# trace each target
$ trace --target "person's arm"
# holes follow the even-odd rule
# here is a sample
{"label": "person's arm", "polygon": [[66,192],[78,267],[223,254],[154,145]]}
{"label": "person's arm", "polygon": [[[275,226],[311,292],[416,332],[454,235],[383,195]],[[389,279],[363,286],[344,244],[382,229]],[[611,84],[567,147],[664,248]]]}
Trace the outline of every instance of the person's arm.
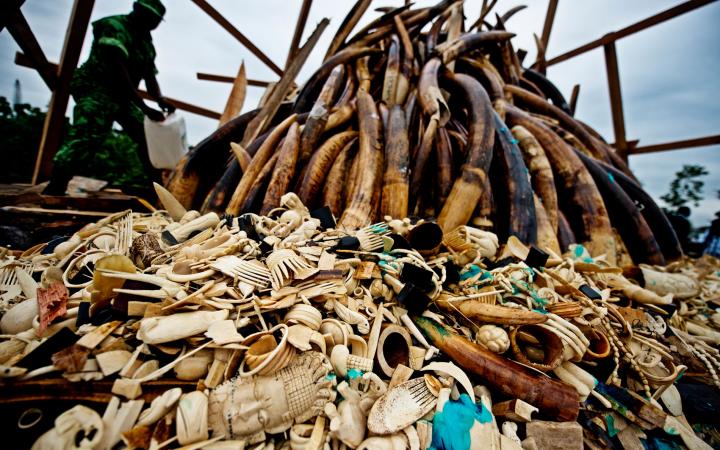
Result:
{"label": "person's arm", "polygon": [[150,73],[144,78],[148,93],[158,104],[160,108],[170,113],[174,112],[176,108],[163,97],[161,93],[159,85],[154,73]]}
{"label": "person's arm", "polygon": [[119,50],[109,51],[107,56],[112,69],[111,73],[115,74],[115,82],[120,91],[129,97],[132,102],[140,108],[144,115],[154,121],[163,121],[165,117],[162,111],[152,108],[145,103],[133,85],[126,67],[124,56]]}

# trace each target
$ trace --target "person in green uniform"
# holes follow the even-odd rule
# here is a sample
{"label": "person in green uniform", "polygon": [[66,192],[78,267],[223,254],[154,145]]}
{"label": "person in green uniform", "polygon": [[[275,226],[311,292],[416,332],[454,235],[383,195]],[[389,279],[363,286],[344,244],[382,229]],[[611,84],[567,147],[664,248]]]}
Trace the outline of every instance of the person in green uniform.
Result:
{"label": "person in green uniform", "polygon": [[[63,145],[55,155],[53,173],[49,184],[45,190],[46,194],[63,195],[69,181],[75,174],[105,180],[111,185],[131,185],[146,182],[150,179],[158,181],[159,172],[151,166],[147,149],[143,125],[144,115],[154,121],[162,121],[165,117],[164,113],[145,104],[137,91],[140,81],[144,80],[148,93],[164,111],[172,112],[174,108],[162,95],[156,78],[157,70],[154,62],[156,53],[150,32],[159,26],[166,9],[159,0],[135,0],[131,13],[102,18],[93,23],[93,42],[88,60],[75,71],[70,88],[76,104],[73,113],[73,125]],[[108,140],[112,135],[113,122],[119,123],[136,146],[110,146]]]}

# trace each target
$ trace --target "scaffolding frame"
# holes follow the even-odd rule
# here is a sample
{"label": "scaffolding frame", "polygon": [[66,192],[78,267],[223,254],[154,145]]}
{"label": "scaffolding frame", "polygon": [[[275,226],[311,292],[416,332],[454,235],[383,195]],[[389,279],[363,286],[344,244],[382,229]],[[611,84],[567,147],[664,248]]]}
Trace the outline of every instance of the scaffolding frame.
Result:
{"label": "scaffolding frame", "polygon": [[[655,152],[676,150],[720,144],[720,134],[643,146],[638,146],[638,140],[628,141],[626,134],[619,66],[616,49],[616,42],[624,38],[715,2],[717,0],[689,0],[625,27],[617,31],[607,33],[601,37],[545,61],[544,53],[540,55],[534,66],[544,72],[546,67],[566,61],[601,47],[604,51],[604,58],[608,84],[615,143],[611,144],[627,163],[628,156]],[[550,0],[546,16],[542,37],[543,50],[547,46],[559,0]],[[577,98],[577,85],[571,100],[573,111]]]}
{"label": "scaffolding frame", "polygon": [[[6,26],[24,53],[17,52],[15,60],[16,64],[35,69],[52,92],[32,179],[33,184],[48,179],[52,169],[52,159],[59,148],[65,115],[69,100],[69,85],[78,62],[94,5],[95,0],[75,0],[65,36],[64,44],[59,64],[49,62],[21,11],[24,0],[7,0],[0,8],[0,32]],[[541,36],[538,40],[538,57],[533,67],[544,73],[548,66],[555,65],[601,47],[604,51],[604,59],[607,76],[615,142],[611,144],[626,162],[629,155],[675,150],[720,144],[720,134],[643,146],[638,146],[638,140],[628,140],[626,136],[620,73],[616,49],[616,41],[712,3],[718,0],[690,0],[625,27],[617,31],[607,33],[599,38],[549,59],[544,58],[560,0],[549,0]],[[205,0],[190,0],[281,78],[284,71],[278,66],[250,40]],[[289,50],[285,67],[289,67],[298,50],[299,42],[304,30],[312,0],[303,0]],[[222,117],[220,113],[176,99],[167,98],[176,108],[216,120]],[[235,77],[197,72],[198,80],[234,83]],[[248,79],[246,85],[272,89],[272,82]],[[571,94],[570,107],[574,111],[579,92],[579,85],[575,85]],[[142,98],[149,98],[146,92],[140,91]]]}

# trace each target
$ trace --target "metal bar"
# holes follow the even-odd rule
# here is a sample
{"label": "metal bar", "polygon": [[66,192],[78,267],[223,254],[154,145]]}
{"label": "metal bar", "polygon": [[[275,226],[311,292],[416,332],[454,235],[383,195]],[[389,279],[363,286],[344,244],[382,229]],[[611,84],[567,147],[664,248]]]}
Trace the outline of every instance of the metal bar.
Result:
{"label": "metal bar", "polygon": [[[220,75],[198,72],[196,75],[198,80],[212,81],[230,83],[234,83],[235,77]],[[248,86],[265,87],[269,86],[270,82],[261,80],[247,79]]]}
{"label": "metal bar", "polygon": [[612,117],[616,148],[619,155],[625,160],[627,160],[627,144],[625,132],[625,125],[623,107],[618,64],[615,43],[611,42],[604,46],[606,67],[611,106]]}
{"label": "metal bar", "polygon": [[656,152],[668,151],[681,149],[685,149],[697,147],[716,145],[720,144],[720,135],[714,135],[710,136],[664,143],[636,147],[630,150],[630,154],[632,155]]}
{"label": "metal bar", "polygon": [[8,24],[8,30],[22,50],[27,54],[28,58],[32,60],[40,76],[51,91],[54,90],[57,82],[57,72],[49,63],[45,55],[22,12],[19,10],[12,14]]}
{"label": "metal bar", "polygon": [[589,51],[628,36],[696,9],[714,2],[718,0],[689,0],[689,1],[668,9],[657,14],[614,32],[609,33],[600,38],[569,51],[555,57],[547,61],[548,66],[562,62]]}
{"label": "metal bar", "polygon": [[262,61],[279,76],[283,76],[283,71],[266,55],[258,48],[244,35],[226,19],[214,8],[204,0],[191,0],[222,27],[232,35],[249,50]]}
{"label": "metal bar", "polygon": [[[213,119],[217,119],[220,117],[220,113],[176,99],[164,97],[178,109]],[[33,69],[37,69],[32,60],[28,56],[18,51],[15,56],[15,64]],[[153,100],[146,91],[138,90],[138,91],[143,98]],[[54,71],[57,71],[58,65],[52,62],[48,62],[48,66]]]}
{"label": "metal bar", "polygon": [[94,0],[75,0],[66,32],[65,39],[60,61],[56,88],[53,92],[46,116],[42,135],[32,179],[33,184],[49,178],[52,170],[52,159],[60,146],[65,115],[70,94],[69,85],[78,62],[94,4]]}
{"label": "metal bar", "polygon": [[559,0],[550,0],[548,6],[544,23],[541,39],[544,49],[547,50],[550,36]]}
{"label": "metal bar", "polygon": [[312,5],[312,0],[303,0],[303,1],[297,22],[285,65],[286,69],[289,66],[299,47],[301,38],[305,28],[310,9]]}

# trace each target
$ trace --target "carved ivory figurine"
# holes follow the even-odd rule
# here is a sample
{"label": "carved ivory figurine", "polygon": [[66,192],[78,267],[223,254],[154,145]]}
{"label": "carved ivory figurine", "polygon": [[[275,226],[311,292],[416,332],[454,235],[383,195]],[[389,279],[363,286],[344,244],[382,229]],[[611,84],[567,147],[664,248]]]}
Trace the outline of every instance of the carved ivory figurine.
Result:
{"label": "carved ivory figurine", "polygon": [[326,403],[325,408],[325,414],[331,419],[329,436],[334,439],[338,439],[350,448],[356,448],[362,442],[366,432],[367,417],[371,408],[377,399],[386,392],[387,387],[375,374],[369,372],[360,377],[367,390],[357,389],[355,385],[360,383],[353,382],[353,387],[345,381],[341,382],[337,387],[337,391],[344,399],[336,406],[332,403]]}
{"label": "carved ivory figurine", "polygon": [[299,355],[286,367],[270,375],[238,378],[227,381],[211,392],[209,399],[209,415],[208,420],[214,436],[223,435],[228,439],[252,440],[260,432],[279,433],[288,429],[295,423],[302,423],[322,413],[326,404],[334,401],[335,393],[333,387],[334,379],[327,377],[333,368],[324,354],[312,350]]}

